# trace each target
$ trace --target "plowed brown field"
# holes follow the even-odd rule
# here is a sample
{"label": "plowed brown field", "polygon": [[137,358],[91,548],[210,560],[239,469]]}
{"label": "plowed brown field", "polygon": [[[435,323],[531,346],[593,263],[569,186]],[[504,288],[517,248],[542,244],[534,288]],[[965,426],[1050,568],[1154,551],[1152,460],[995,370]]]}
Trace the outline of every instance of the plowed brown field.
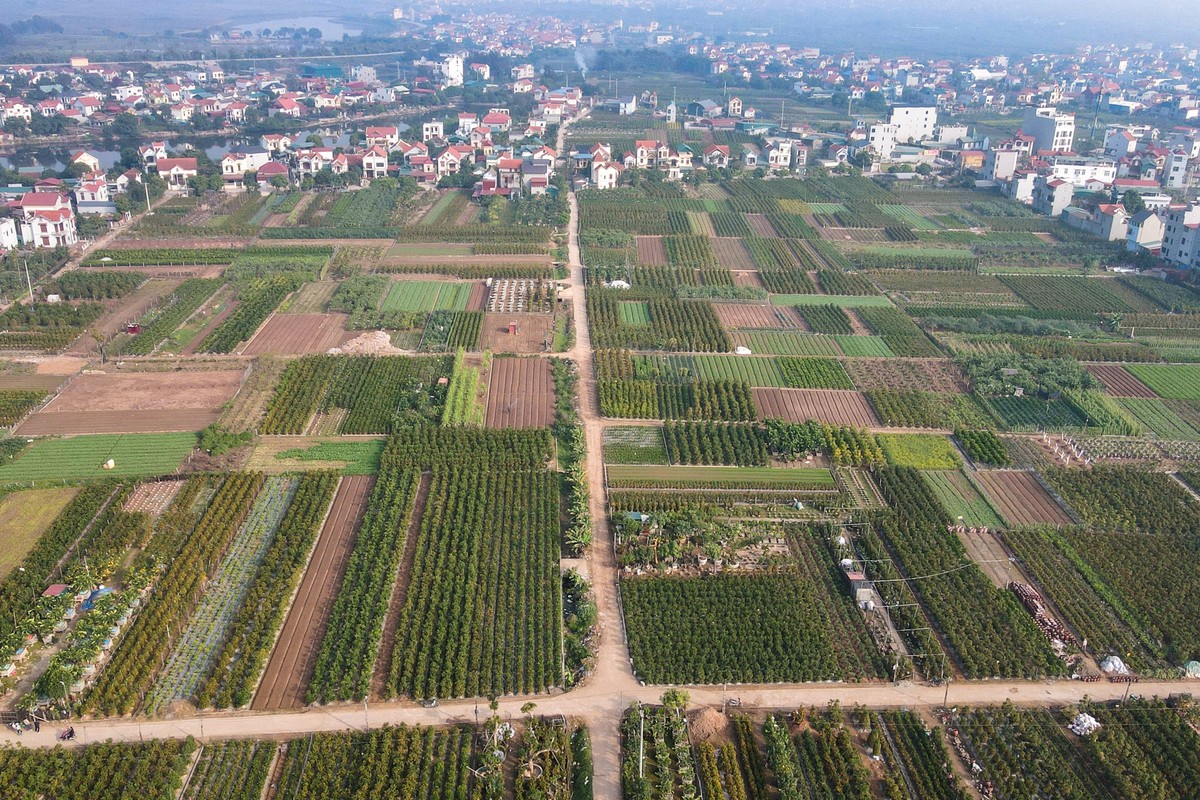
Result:
{"label": "plowed brown field", "polygon": [[1158,396],[1148,387],[1123,367],[1118,365],[1103,365],[1093,364],[1086,366],[1087,371],[1100,380],[1109,394],[1117,397],[1154,398]]}
{"label": "plowed brown field", "polygon": [[521,428],[546,427],[553,423],[555,409],[555,395],[550,362],[544,359],[516,358],[495,358],[492,363],[489,385],[486,426],[496,428]]}
{"label": "plowed brown field", "polygon": [[354,334],[345,330],[347,315],[336,313],[320,313],[316,314],[275,314],[267,321],[241,352],[245,355],[260,355],[264,354],[297,355],[325,352],[353,338]]}
{"label": "plowed brown field", "polygon": [[360,524],[375,478],[370,476],[352,476],[343,478],[321,532],[314,551],[287,616],[251,706],[255,710],[298,708],[304,705],[307,686],[311,678],[319,645],[325,630],[327,616],[342,580],[356,530]]}
{"label": "plowed brown field", "polygon": [[875,427],[880,424],[864,395],[856,391],[759,388],[752,388],[753,395],[760,419],[776,418],[794,422],[801,422],[811,419],[833,424],[861,427]]}
{"label": "plowed brown field", "polygon": [[1031,473],[1025,471],[1001,470],[1001,471],[976,471],[975,476],[1007,522],[1012,525],[1039,524],[1069,525],[1073,523],[1070,517],[1042,487]]}
{"label": "plowed brown field", "polygon": [[765,215],[747,213],[745,216],[749,225],[755,232],[759,236],[770,238],[779,238],[777,233]]}
{"label": "plowed brown field", "polygon": [[722,326],[730,330],[741,329],[791,329],[808,330],[802,319],[793,307],[738,304],[713,304],[714,310]]}
{"label": "plowed brown field", "polygon": [[652,236],[637,236],[637,261],[639,265],[656,266],[666,266],[668,261],[662,237]]}
{"label": "plowed brown field", "polygon": [[752,270],[757,266],[741,238],[735,238],[724,237],[711,239],[716,254],[718,265],[733,270]]}

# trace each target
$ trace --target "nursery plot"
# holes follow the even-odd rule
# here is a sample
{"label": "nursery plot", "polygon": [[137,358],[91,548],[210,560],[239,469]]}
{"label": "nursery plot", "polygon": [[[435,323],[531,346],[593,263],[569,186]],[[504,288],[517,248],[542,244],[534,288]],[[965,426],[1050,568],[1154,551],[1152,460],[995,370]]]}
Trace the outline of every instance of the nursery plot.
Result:
{"label": "nursery plot", "polygon": [[745,216],[747,222],[756,235],[765,238],[778,238],[778,234],[768,218],[765,214],[751,213],[746,213]]}
{"label": "nursery plot", "polygon": [[1122,366],[1106,364],[1088,364],[1085,369],[1099,379],[1106,389],[1107,393],[1115,397],[1142,398],[1153,398],[1157,397],[1153,391]]}
{"label": "nursery plot", "polygon": [[1069,525],[1073,523],[1072,519],[1046,491],[1033,475],[1027,471],[1009,470],[979,471],[975,473],[976,479],[986,492],[1003,518],[1011,525],[1034,525],[1038,524]]}
{"label": "nursery plot", "polygon": [[488,290],[486,310],[490,313],[526,313],[549,312],[553,310],[554,295],[552,282],[529,279],[497,279]]}
{"label": "nursery plot", "polygon": [[488,394],[486,423],[488,427],[505,428],[547,427],[554,421],[556,397],[550,361],[542,358],[494,358],[488,382]]}
{"label": "nursery plot", "polygon": [[729,330],[746,329],[769,329],[773,328],[803,330],[807,329],[804,322],[794,308],[762,305],[713,303],[713,308],[722,326]]}
{"label": "nursery plot", "polygon": [[1000,279],[1032,306],[1045,311],[1066,310],[1077,312],[1126,312],[1135,310],[1131,305],[1108,289],[1108,284],[1103,280],[1096,278],[1061,276],[1025,276],[1007,275]]}
{"label": "nursery plot", "polygon": [[835,357],[843,354],[834,337],[800,332],[784,331],[738,331],[731,334],[734,345],[748,347],[753,353],[782,355]]}
{"label": "nursery plot", "polygon": [[876,389],[927,391],[946,393],[957,393],[966,391],[965,379],[953,362],[942,359],[909,360],[862,358],[847,360],[844,365],[856,387],[863,390]]}
{"label": "nursery plot", "polygon": [[1200,366],[1186,365],[1169,365],[1131,364],[1126,367],[1131,373],[1159,396],[1170,400],[1200,400]]}
{"label": "nursery plot", "polygon": [[293,495],[296,480],[281,476],[267,479],[241,527],[226,552],[223,560],[204,592],[199,605],[188,617],[188,626],[178,640],[163,670],[145,699],[146,710],[151,714],[164,709],[173,702],[191,698],[207,675],[217,651],[227,634],[229,625],[242,601]]}
{"label": "nursery plot", "polygon": [[753,387],[782,387],[788,385],[774,358],[736,355],[701,355],[694,356],[697,375],[701,378],[714,379],[730,379],[742,381]]}
{"label": "nursery plot", "polygon": [[775,418],[793,422],[801,422],[811,419],[832,424],[860,427],[877,427],[879,423],[866,397],[857,391],[755,388],[753,394],[760,419]]}
{"label": "nursery plot", "polygon": [[479,696],[491,694],[543,692],[562,683],[561,658],[560,494],[557,476],[547,472],[455,469],[435,471],[418,535],[410,581],[399,618],[389,680],[390,691],[415,698]]}
{"label": "nursery plot", "polygon": [[140,483],[126,501],[123,508],[128,512],[138,512],[147,514],[153,519],[157,519],[168,507],[185,482],[181,480],[165,480]]}
{"label": "nursery plot", "polygon": [[631,426],[629,427],[605,427],[603,438],[603,456],[606,464],[644,464],[667,465],[668,457],[663,438],[662,429],[656,426]]}
{"label": "nursery plot", "polygon": [[834,335],[833,337],[845,355],[850,358],[891,358],[894,354],[888,344],[882,337],[875,336]]}
{"label": "nursery plot", "polygon": [[301,355],[325,352],[346,342],[356,335],[346,330],[347,315],[336,313],[317,313],[313,314],[290,313],[274,315],[264,324],[250,341],[240,352],[244,355],[276,354],[281,355]]}

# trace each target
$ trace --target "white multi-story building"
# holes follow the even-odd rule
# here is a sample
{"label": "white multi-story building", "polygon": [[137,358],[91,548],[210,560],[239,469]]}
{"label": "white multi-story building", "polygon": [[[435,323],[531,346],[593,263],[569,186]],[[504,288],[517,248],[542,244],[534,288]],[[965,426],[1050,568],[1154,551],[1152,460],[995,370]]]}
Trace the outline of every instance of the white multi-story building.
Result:
{"label": "white multi-story building", "polygon": [[462,86],[464,82],[464,59],[459,55],[448,55],[443,61],[441,65],[441,73],[447,86]]}
{"label": "white multi-story building", "polygon": [[1030,106],[1025,108],[1022,130],[1025,134],[1034,137],[1033,151],[1037,153],[1042,151],[1053,152],[1072,152],[1075,132],[1075,114],[1059,113],[1054,107],[1036,107]]}
{"label": "white multi-story building", "polygon": [[1115,161],[1105,158],[1062,156],[1058,156],[1051,159],[1052,177],[1067,181],[1077,188],[1084,188],[1089,182],[1098,181],[1109,185],[1117,178],[1117,166]]}
{"label": "white multi-story building", "polygon": [[1168,189],[1177,189],[1186,188],[1188,181],[1188,170],[1189,154],[1184,150],[1180,149],[1172,152],[1167,158],[1164,170],[1164,186]]}
{"label": "white multi-story building", "polygon": [[1168,210],[1165,216],[1165,225],[1161,248],[1161,257],[1181,268],[1200,268],[1200,204],[1192,203],[1186,206]]}
{"label": "white multi-story building", "polygon": [[904,143],[912,141],[921,141],[933,137],[937,121],[937,108],[930,106],[896,106],[891,109],[889,123],[896,128],[896,141]]}
{"label": "white multi-story building", "polygon": [[895,150],[897,139],[897,126],[893,124],[881,124],[872,125],[869,129],[869,136],[868,141],[871,148],[880,158],[886,160],[891,158]]}

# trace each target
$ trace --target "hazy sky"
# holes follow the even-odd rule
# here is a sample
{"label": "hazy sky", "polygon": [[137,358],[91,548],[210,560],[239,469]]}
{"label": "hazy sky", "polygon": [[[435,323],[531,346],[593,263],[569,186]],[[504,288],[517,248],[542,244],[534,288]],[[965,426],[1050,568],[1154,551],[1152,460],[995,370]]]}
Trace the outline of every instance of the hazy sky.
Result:
{"label": "hazy sky", "polygon": [[[746,5],[736,0],[668,0],[660,6],[662,22],[693,26],[705,32],[773,28],[773,39],[831,49],[857,47],[889,54],[917,51],[953,56],[1001,52],[1017,53],[1071,48],[1084,43],[1128,43],[1147,40],[1163,45],[1177,42],[1200,47],[1200,0],[1159,0],[1145,5],[1111,0],[923,0],[911,4],[888,0],[767,0],[754,7],[757,13],[742,15]],[[89,25],[133,32],[140,28],[185,30],[217,23],[275,19],[304,14],[384,13],[397,3],[407,5],[406,0],[362,0],[355,4],[326,0],[293,0],[284,4],[239,0],[5,0],[5,19],[16,19],[36,13],[54,18],[71,32],[82,32]],[[642,10],[618,7],[591,7],[573,0],[569,4],[532,0],[489,3],[483,0],[472,7],[482,10],[490,7],[536,14],[535,8],[561,16],[582,12],[593,18],[623,16],[630,19],[646,16]],[[724,8],[721,17],[705,15],[703,8]],[[762,13],[764,7],[779,8],[775,13]]]}

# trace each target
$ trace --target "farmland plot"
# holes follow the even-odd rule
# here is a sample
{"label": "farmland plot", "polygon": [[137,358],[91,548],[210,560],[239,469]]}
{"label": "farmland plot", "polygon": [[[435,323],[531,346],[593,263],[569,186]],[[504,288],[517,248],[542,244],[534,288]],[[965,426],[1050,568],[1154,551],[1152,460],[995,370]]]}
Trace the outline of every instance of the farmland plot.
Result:
{"label": "farmland plot", "polygon": [[877,427],[879,423],[868,401],[864,395],[856,391],[754,388],[753,395],[760,419],[775,418],[793,422],[801,422],[811,419],[837,425],[848,425],[858,427]]}
{"label": "farmland plot", "polygon": [[733,270],[750,270],[755,269],[755,263],[741,239],[735,238],[714,238],[712,241],[718,264],[725,268]]}
{"label": "farmland plot", "polygon": [[746,329],[769,329],[776,328],[785,329],[806,330],[806,325],[794,308],[773,306],[742,304],[728,304],[714,303],[713,308],[722,326],[729,330]]}
{"label": "farmland plot", "polygon": [[471,284],[439,281],[395,281],[382,304],[382,311],[395,311],[428,312],[437,310],[458,311],[465,310],[471,294]]}
{"label": "farmland plot", "polygon": [[1003,528],[1004,524],[988,502],[975,488],[961,471],[924,471],[922,475],[953,519],[961,520],[963,524],[971,526],[986,526],[992,529]]}
{"label": "farmland plot", "polygon": [[854,359],[845,361],[845,367],[856,387],[863,390],[876,389],[927,391],[946,393],[956,393],[966,391],[965,379],[952,361],[939,359],[915,360],[877,359]]}
{"label": "farmland plot", "polygon": [[665,266],[669,264],[662,236],[637,236],[637,264],[648,266]]}
{"label": "farmland plot", "polygon": [[701,354],[694,357],[696,372],[700,378],[717,379],[730,379],[743,381],[753,387],[782,387],[787,385],[785,380],[774,358],[736,355],[705,355]]}
{"label": "farmland plot", "polygon": [[[151,433],[147,434],[117,434],[73,437],[38,441],[15,459],[0,465],[0,481],[34,482],[91,479],[102,477],[141,477],[174,473],[196,444],[195,433]],[[106,471],[102,466],[110,459],[114,461],[114,468]]]}
{"label": "farmland plot", "polygon": [[632,426],[630,427],[605,427],[603,439],[603,455],[606,464],[644,464],[667,465],[668,459],[661,428],[646,426]]}
{"label": "farmland plot", "polygon": [[1200,400],[1200,366],[1188,365],[1184,366],[1168,365],[1132,364],[1126,368],[1160,397],[1172,400]]}
{"label": "farmland plot", "polygon": [[41,411],[30,416],[15,432],[19,435],[158,432],[199,430],[215,420],[221,406],[236,393],[243,375],[242,370],[215,370],[210,371],[81,375]]}
{"label": "farmland plot", "polygon": [[317,313],[313,314],[290,313],[273,315],[240,352],[244,355],[278,354],[283,355],[301,355],[325,352],[342,344],[354,336],[346,330],[347,315],[335,313]]}
{"label": "farmland plot", "polygon": [[1074,521],[1044,489],[1031,473],[1025,471],[1007,470],[992,471],[977,471],[975,476],[1005,520],[1012,525],[1033,525],[1037,524],[1070,525]]}
{"label": "farmland plot", "polygon": [[806,333],[787,331],[738,331],[730,335],[735,345],[748,347],[753,353],[804,356],[821,356],[834,357],[842,355],[842,351],[833,337]]}
{"label": "farmland plot", "polygon": [[555,392],[550,363],[547,359],[513,358],[494,358],[488,382],[488,394],[486,426],[500,428],[507,427],[514,428],[547,427],[553,422],[555,413]]}
{"label": "farmland plot", "polygon": [[1151,389],[1135,377],[1126,369],[1120,365],[1098,364],[1086,365],[1086,370],[1099,379],[1106,389],[1107,393],[1115,397],[1144,398],[1153,398],[1158,397]]}
{"label": "farmland plot", "polygon": [[71,488],[50,489],[17,491],[7,495],[0,502],[0,542],[5,543],[0,553],[0,580],[7,576],[37,544],[42,535],[77,494],[78,490]]}
{"label": "farmland plot", "polygon": [[178,640],[165,667],[146,697],[146,710],[153,714],[174,702],[192,697],[208,673],[217,650],[227,634],[229,624],[243,600],[256,571],[289,504],[295,488],[295,480],[284,477],[272,477],[267,480],[250,510],[249,514],[227,550],[223,560],[206,589],[199,605],[189,617],[188,627]]}

